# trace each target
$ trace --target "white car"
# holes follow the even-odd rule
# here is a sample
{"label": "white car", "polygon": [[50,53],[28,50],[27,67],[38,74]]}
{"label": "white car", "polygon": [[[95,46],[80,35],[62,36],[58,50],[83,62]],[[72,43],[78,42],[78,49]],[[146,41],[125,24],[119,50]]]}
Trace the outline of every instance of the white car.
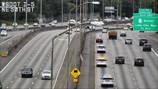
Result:
{"label": "white car", "polygon": [[41,75],[43,80],[50,80],[51,78],[51,70],[50,70],[46,69],[48,70],[43,70]]}
{"label": "white car", "polygon": [[125,27],[122,29],[127,30],[128,30],[128,27]]}
{"label": "white car", "polygon": [[25,22],[24,27],[28,27],[29,25],[30,24],[26,23]]}
{"label": "white car", "polygon": [[7,29],[7,25],[4,23],[2,23],[1,28],[2,29]]}
{"label": "white car", "polygon": [[112,19],[111,18],[107,18],[103,20],[106,22],[112,22]]}
{"label": "white car", "polygon": [[5,30],[1,30],[1,31],[0,35],[3,36],[7,36],[7,31]]}
{"label": "white car", "polygon": [[16,22],[12,24],[15,28],[18,24]]}
{"label": "white car", "polygon": [[91,25],[93,30],[103,30],[103,28],[104,22],[102,21],[91,21],[90,24]]}
{"label": "white car", "polygon": [[105,60],[97,60],[96,62],[96,66],[99,67],[107,67],[107,61]]}
{"label": "white car", "polygon": [[125,39],[125,44],[132,44],[132,39]]}
{"label": "white car", "polygon": [[57,24],[59,22],[56,20],[51,21],[55,24]]}
{"label": "white car", "polygon": [[126,17],[123,18],[127,21],[131,19],[127,17]]}
{"label": "white car", "polygon": [[77,23],[76,20],[72,19],[71,19],[68,21],[69,25],[75,25]]}
{"label": "white car", "polygon": [[103,33],[107,33],[109,31],[107,29],[103,29],[102,32]]}
{"label": "white car", "polygon": [[35,27],[38,26],[38,23],[33,23],[34,28]]}
{"label": "white car", "polygon": [[80,32],[80,29],[78,28],[74,30],[76,31],[74,32]]}
{"label": "white car", "polygon": [[56,23],[52,22],[48,24],[51,26],[55,26],[55,24]]}
{"label": "white car", "polygon": [[98,44],[97,47],[97,53],[106,53],[106,50],[104,45],[102,44]]}
{"label": "white car", "polygon": [[114,87],[114,81],[113,77],[109,74],[106,73],[106,74],[102,76],[101,81],[101,86],[104,87]]}

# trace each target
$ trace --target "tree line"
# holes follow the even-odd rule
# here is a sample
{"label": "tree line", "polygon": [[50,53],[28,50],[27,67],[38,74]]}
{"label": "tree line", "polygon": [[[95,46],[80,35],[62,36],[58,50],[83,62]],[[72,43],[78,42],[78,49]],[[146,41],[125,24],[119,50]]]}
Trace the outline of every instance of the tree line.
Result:
{"label": "tree line", "polygon": [[[103,6],[103,2],[104,2],[104,6],[114,6],[115,8],[119,7],[118,10],[120,15],[120,9],[121,11],[121,15],[124,17],[131,17],[133,12],[134,11],[135,13],[139,11],[137,10],[140,8],[149,8],[153,10],[153,12],[158,13],[158,0],[96,0],[100,2],[100,5],[95,5],[95,10],[93,11],[100,13],[101,18],[102,17],[102,13],[104,10]],[[62,0],[42,0],[43,4],[42,7],[43,5],[42,11],[43,9],[42,15],[43,13],[43,17],[50,20],[51,19],[56,19],[61,20],[61,10],[62,10],[61,6]],[[34,12],[32,12],[28,13],[28,22],[37,22],[39,17],[40,9],[40,0],[28,0],[28,2],[29,2],[33,1],[35,4]],[[74,8],[74,11],[73,9],[72,13],[75,13],[75,9],[76,0],[63,0],[63,10],[64,14],[68,14],[70,11],[70,9]],[[0,22],[7,21],[13,22],[14,13],[4,12],[3,13],[0,9]],[[18,13],[17,14],[17,21],[20,22],[24,22],[25,20],[25,12],[20,12]],[[27,0],[0,0],[0,4],[2,2],[8,1],[15,2],[23,2]],[[81,0],[84,2],[89,2],[94,0]],[[88,5],[88,12],[90,12],[91,5]],[[77,0],[78,4],[80,4],[80,0]],[[133,3],[134,5],[134,9],[133,8]],[[78,11],[79,13],[79,10]]]}

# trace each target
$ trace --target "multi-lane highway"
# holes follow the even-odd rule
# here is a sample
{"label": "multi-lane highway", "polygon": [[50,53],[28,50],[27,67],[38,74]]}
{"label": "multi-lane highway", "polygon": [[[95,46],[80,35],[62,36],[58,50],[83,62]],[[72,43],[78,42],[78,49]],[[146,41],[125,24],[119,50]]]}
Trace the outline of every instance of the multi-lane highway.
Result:
{"label": "multi-lane highway", "polygon": [[5,41],[18,35],[22,35],[25,34],[31,30],[24,30],[22,31],[9,31],[7,32],[7,36],[0,36],[0,43]]}
{"label": "multi-lane highway", "polygon": [[[83,88],[88,89],[86,88],[105,89],[101,85],[101,77],[106,74],[111,74],[114,79],[114,87],[109,89],[158,89],[157,81],[158,83],[157,73],[158,75],[158,64],[157,66],[158,60],[157,51],[156,46],[157,48],[156,42],[157,42],[156,38],[152,39],[151,34],[153,35],[153,33],[146,33],[148,32],[143,33],[126,30],[127,37],[120,37],[121,30],[117,30],[118,34],[118,40],[108,40],[108,34],[97,31],[98,32],[91,32],[87,34],[87,38],[85,43],[85,47],[83,53],[83,58],[81,68],[81,74],[79,83],[77,88],[79,89]],[[51,43],[54,36],[64,31],[64,29],[60,30],[56,30],[41,32],[26,44],[8,64],[4,67],[0,73],[0,79],[3,85],[3,88],[8,89],[46,89],[50,88],[50,80],[41,80],[41,73],[46,67],[50,68],[51,64],[51,55],[52,45]],[[64,34],[55,40],[54,50],[53,71],[53,88],[55,85],[61,68],[67,51],[68,41],[68,34]],[[96,67],[95,50],[97,45],[95,42],[96,38],[99,34],[103,40],[103,43],[106,48],[106,54],[108,57],[107,64],[107,68]],[[152,52],[143,52],[141,46],[139,46],[139,38],[148,38],[149,42],[153,45]],[[25,67],[29,67],[33,68],[33,78],[21,78],[21,69]],[[144,58],[145,66],[143,67],[138,67],[134,66],[134,58],[139,57]],[[125,64],[120,65],[115,63],[115,56],[125,56]],[[127,38],[133,39],[133,45],[125,45],[125,39]],[[71,35],[71,40],[75,34],[74,31]],[[14,32],[11,36],[16,35],[16,31],[15,34]]]}
{"label": "multi-lane highway", "polygon": [[[3,88],[8,89],[46,89],[50,88],[50,80],[41,80],[41,74],[42,70],[46,67],[50,67],[51,59],[51,50],[52,50],[51,46],[52,38],[56,35],[64,31],[64,29],[62,30],[56,30],[43,32],[39,34],[36,36],[25,45],[10,62],[9,62],[7,66],[3,68],[3,69],[0,73],[0,78],[2,82],[3,86]],[[56,81],[54,81],[58,74],[58,72],[61,66],[65,55],[67,50],[68,40],[67,42],[68,37],[67,34],[63,34],[63,35],[59,37],[55,40],[54,51],[53,70],[53,76],[54,80],[53,81],[53,86]],[[25,67],[29,67],[33,68],[33,78],[21,78],[21,69]],[[74,32],[71,36],[71,40],[74,34]]]}
{"label": "multi-lane highway", "polygon": [[[143,37],[140,37],[140,34],[144,34],[143,33],[128,31],[127,32],[127,37],[119,37],[119,35],[117,40],[110,40],[108,39],[108,35],[104,33],[102,34],[101,32],[97,32],[96,35],[101,34],[104,41],[104,44],[106,48],[107,53],[106,54],[108,55],[107,68],[100,68],[96,67],[95,70],[95,89],[103,89],[101,86],[101,78],[104,74],[109,73],[111,74],[114,79],[114,87],[111,89],[115,88],[113,89],[157,89],[158,87],[157,82],[158,84],[158,76],[157,78],[158,70],[158,64],[157,66],[158,61],[158,57],[153,51],[151,52],[144,52],[142,51],[142,47],[139,46],[139,39]],[[143,67],[138,67],[134,66],[134,58],[136,58],[137,57],[142,57],[144,58],[145,66]],[[121,65],[115,64],[115,57],[120,55],[125,57],[125,64]],[[125,45],[125,38],[129,38],[133,39],[133,44],[131,45]],[[120,32],[119,30],[118,32]]]}

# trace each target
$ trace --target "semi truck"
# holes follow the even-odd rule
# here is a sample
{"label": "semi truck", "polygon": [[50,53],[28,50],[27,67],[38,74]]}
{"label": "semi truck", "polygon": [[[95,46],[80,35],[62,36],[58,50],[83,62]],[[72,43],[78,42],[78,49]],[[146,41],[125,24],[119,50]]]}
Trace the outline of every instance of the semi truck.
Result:
{"label": "semi truck", "polygon": [[117,32],[115,31],[111,31],[108,33],[109,39],[117,39]]}

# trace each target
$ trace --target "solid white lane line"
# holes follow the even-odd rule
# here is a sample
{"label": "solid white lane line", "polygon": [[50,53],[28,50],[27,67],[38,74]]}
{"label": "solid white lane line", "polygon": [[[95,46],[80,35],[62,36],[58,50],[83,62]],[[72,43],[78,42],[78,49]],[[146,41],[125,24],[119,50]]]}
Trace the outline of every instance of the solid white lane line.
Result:
{"label": "solid white lane line", "polygon": [[53,89],[54,89],[59,75],[60,73],[60,71],[63,65],[66,55],[66,54],[68,50],[68,48],[67,48],[65,53],[64,56],[63,61],[62,59],[62,64],[61,64],[59,69],[57,73],[57,75],[54,82],[53,87]]}
{"label": "solid white lane line", "polygon": [[12,58],[8,63],[0,72],[0,74],[13,62],[20,53],[22,53],[22,51],[26,48],[27,44],[25,44],[25,46]]}
{"label": "solid white lane line", "polygon": [[[65,52],[64,57],[62,61],[62,63],[57,73],[57,75],[54,82],[53,87],[53,89],[54,89],[57,82],[58,77],[60,73],[60,71],[63,65],[66,55],[66,54],[68,50],[68,47]],[[72,36],[73,37],[69,39],[71,40],[70,43],[72,40],[75,34]]]}
{"label": "solid white lane line", "polygon": [[152,48],[151,49],[158,58],[158,53]]}

